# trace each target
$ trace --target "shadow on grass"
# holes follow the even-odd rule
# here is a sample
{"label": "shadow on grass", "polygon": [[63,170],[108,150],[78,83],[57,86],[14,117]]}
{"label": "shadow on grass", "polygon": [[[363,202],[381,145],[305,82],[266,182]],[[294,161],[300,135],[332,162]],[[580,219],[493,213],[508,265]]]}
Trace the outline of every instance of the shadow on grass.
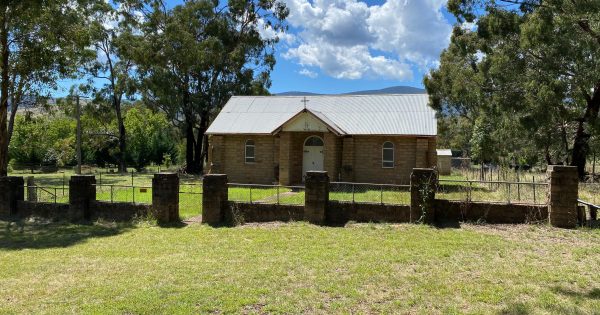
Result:
{"label": "shadow on grass", "polygon": [[556,287],[552,290],[559,294],[577,298],[600,300],[600,288],[591,288],[589,291],[585,292],[580,292],[560,287]]}
{"label": "shadow on grass", "polygon": [[57,223],[45,223],[25,221],[0,221],[0,249],[14,250],[27,249],[41,249],[72,246],[85,241],[90,238],[107,237],[118,235],[134,228],[133,224],[129,223],[91,223],[87,224]]}

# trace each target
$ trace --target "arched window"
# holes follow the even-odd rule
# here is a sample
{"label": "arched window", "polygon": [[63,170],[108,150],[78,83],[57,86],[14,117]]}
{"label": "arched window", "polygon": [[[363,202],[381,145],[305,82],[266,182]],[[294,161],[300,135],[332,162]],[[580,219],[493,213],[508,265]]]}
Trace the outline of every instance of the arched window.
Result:
{"label": "arched window", "polygon": [[245,144],[245,162],[247,163],[251,163],[255,162],[255,144],[254,140],[247,140]]}
{"label": "arched window", "polygon": [[323,146],[324,144],[322,139],[316,136],[311,136],[305,140],[305,146]]}
{"label": "arched window", "polygon": [[392,142],[386,141],[388,142],[384,142],[382,149],[382,167],[385,168],[393,168],[394,166],[394,145]]}

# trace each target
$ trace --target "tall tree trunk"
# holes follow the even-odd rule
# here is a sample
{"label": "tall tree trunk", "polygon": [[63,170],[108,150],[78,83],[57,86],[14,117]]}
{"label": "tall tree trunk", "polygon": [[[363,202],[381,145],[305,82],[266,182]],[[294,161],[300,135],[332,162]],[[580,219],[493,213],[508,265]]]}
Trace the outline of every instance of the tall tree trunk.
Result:
{"label": "tall tree trunk", "polygon": [[126,132],[122,115],[121,108],[121,103],[120,99],[115,96],[113,99],[113,103],[116,113],[119,132],[119,152],[118,156],[119,168],[119,172],[123,173],[127,173],[126,156]]}
{"label": "tall tree trunk", "polygon": [[7,122],[8,102],[9,80],[9,56],[8,33],[6,17],[7,8],[4,6],[0,8],[2,16],[0,18],[0,45],[2,50],[1,61],[2,70],[1,72],[0,99],[0,176],[7,176],[8,172],[8,137]]}
{"label": "tall tree trunk", "polygon": [[17,113],[18,106],[20,103],[20,98],[16,98],[12,100],[11,112],[10,117],[8,123],[8,145],[10,145],[10,142],[12,138],[14,127],[15,118]]}
{"label": "tall tree trunk", "polygon": [[585,167],[587,160],[587,156],[590,150],[589,145],[589,140],[591,135],[584,130],[584,123],[593,123],[597,120],[600,109],[600,81],[595,85],[593,94],[591,96],[586,94],[585,97],[587,102],[586,107],[586,111],[583,117],[579,120],[577,129],[574,140],[571,166],[577,166],[579,178],[584,179],[586,174]]}
{"label": "tall tree trunk", "polygon": [[585,174],[585,168],[587,155],[589,151],[589,147],[588,142],[591,135],[584,131],[584,125],[583,121],[579,121],[574,140],[572,153],[571,166],[576,166],[578,171],[579,178],[584,180]]}
{"label": "tall tree trunk", "polygon": [[208,122],[209,116],[207,110],[202,110],[200,120],[200,125],[198,129],[196,148],[195,152],[196,152],[195,160],[199,168],[200,173],[202,173],[204,164],[205,157],[207,153],[207,141],[205,133],[208,128]]}
{"label": "tall tree trunk", "polygon": [[194,131],[193,122],[190,118],[186,117],[185,129],[186,135],[186,172],[192,174],[198,172],[194,167],[194,160],[195,138]]}

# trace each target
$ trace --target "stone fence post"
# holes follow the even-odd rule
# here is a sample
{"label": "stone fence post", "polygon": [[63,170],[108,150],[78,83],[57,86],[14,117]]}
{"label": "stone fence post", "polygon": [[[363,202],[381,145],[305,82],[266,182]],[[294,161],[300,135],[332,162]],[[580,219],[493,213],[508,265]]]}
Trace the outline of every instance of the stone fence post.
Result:
{"label": "stone fence post", "polygon": [[91,202],[96,200],[96,186],[95,188],[96,180],[94,175],[75,175],[70,177],[69,186],[69,217],[72,221],[87,220],[91,219],[92,215],[90,206]]}
{"label": "stone fence post", "polygon": [[435,194],[437,187],[437,177],[435,171],[430,168],[414,168],[411,174],[411,199],[410,222],[434,223],[435,219],[435,211],[434,206]]}
{"label": "stone fence post", "polygon": [[577,168],[573,166],[549,165],[547,171],[549,185],[548,190],[548,209],[549,223],[553,226],[564,228],[575,228],[577,225],[577,209],[578,187],[578,181],[579,183]]}
{"label": "stone fence post", "polygon": [[33,176],[28,176],[26,181],[27,185],[27,201],[33,201],[33,202],[37,201],[37,190],[35,186],[35,180]]}
{"label": "stone fence post", "polygon": [[203,184],[202,203],[203,207],[202,212],[202,222],[211,225],[218,225],[223,223],[225,219],[225,215],[228,205],[228,188],[227,183],[228,179],[226,174],[206,174],[203,179]]}
{"label": "stone fence post", "polygon": [[321,224],[325,223],[327,206],[329,201],[329,180],[328,173],[323,171],[306,171],[305,190],[305,199],[304,218],[311,223],[316,224]]}
{"label": "stone fence post", "polygon": [[158,222],[163,223],[171,223],[180,221],[179,212],[179,178],[177,173],[156,173],[152,180],[152,210]]}
{"label": "stone fence post", "polygon": [[13,215],[17,213],[17,204],[19,200],[24,200],[24,181],[23,177],[8,176],[0,177],[0,216],[8,216]]}

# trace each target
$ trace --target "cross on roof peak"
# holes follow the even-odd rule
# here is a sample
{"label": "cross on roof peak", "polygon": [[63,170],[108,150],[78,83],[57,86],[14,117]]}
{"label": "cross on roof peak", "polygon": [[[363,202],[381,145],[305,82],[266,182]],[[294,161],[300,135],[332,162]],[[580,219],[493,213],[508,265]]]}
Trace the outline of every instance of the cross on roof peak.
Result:
{"label": "cross on roof peak", "polygon": [[305,95],[301,101],[304,105],[304,109],[306,109],[306,106],[309,101],[309,99],[308,101]]}

